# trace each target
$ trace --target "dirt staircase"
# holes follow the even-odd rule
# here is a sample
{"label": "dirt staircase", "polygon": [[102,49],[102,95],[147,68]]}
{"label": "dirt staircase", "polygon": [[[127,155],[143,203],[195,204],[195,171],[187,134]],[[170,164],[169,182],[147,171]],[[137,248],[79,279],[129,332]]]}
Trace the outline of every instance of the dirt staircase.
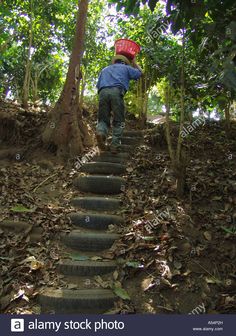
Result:
{"label": "dirt staircase", "polygon": [[115,154],[108,152],[104,152],[94,157],[94,161],[85,164],[81,167],[79,176],[75,178],[74,185],[79,191],[87,194],[82,197],[76,197],[71,200],[71,204],[79,210],[69,215],[73,226],[69,234],[62,236],[62,241],[66,248],[68,254],[80,253],[85,260],[76,260],[69,258],[61,259],[58,264],[58,271],[65,276],[65,280],[70,285],[65,289],[59,289],[47,288],[40,294],[39,299],[42,308],[42,312],[69,313],[104,313],[113,307],[115,302],[119,298],[109,289],[98,288],[93,282],[93,276],[106,276],[109,278],[118,265],[116,260],[108,260],[99,258],[99,253],[109,250],[116,240],[120,238],[119,234],[108,231],[108,226],[112,224],[117,226],[123,223],[124,219],[120,214],[122,204],[120,196],[125,189],[126,180],[122,177],[126,170],[126,163],[132,156],[132,152],[136,144],[142,142],[142,132],[134,131],[126,131],[122,140],[122,152]]}

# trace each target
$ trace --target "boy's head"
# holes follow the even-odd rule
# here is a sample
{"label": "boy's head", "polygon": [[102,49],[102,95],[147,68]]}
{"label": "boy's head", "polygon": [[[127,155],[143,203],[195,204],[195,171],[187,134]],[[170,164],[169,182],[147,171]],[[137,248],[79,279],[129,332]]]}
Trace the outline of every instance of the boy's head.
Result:
{"label": "boy's head", "polygon": [[117,55],[113,57],[112,60],[112,64],[116,64],[117,63],[122,64],[131,65],[131,64],[130,60],[126,57],[122,55]]}
{"label": "boy's head", "polygon": [[114,64],[118,63],[119,64],[127,64],[122,60],[118,59],[116,60],[115,60]]}

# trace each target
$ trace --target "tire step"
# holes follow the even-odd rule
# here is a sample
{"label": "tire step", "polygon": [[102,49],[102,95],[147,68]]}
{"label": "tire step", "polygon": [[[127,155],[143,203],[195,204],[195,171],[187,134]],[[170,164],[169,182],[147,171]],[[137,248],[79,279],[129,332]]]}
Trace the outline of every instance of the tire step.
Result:
{"label": "tire step", "polygon": [[42,306],[42,312],[47,312],[52,310],[56,313],[68,313],[66,314],[75,313],[85,313],[92,313],[96,314],[103,313],[108,310],[112,308],[117,298],[111,290],[107,289],[95,289],[80,289],[76,290],[62,289],[48,289],[43,292],[39,295],[39,302]]}
{"label": "tire step", "polygon": [[96,156],[93,158],[94,162],[106,162],[113,163],[124,164],[126,160],[121,158],[106,154],[108,155],[104,156]]}
{"label": "tire step", "polygon": [[83,165],[80,171],[87,173],[98,174],[111,174],[120,175],[125,173],[126,169],[124,165],[117,163],[113,163],[105,162],[107,163],[101,162],[90,162]]}
{"label": "tire step", "polygon": [[133,137],[122,137],[121,139],[121,143],[125,145],[131,145],[133,146],[139,144],[141,140],[141,138]]}
{"label": "tire step", "polygon": [[120,235],[114,233],[86,232],[81,232],[78,230],[73,230],[67,235],[63,236],[63,240],[64,242],[68,247],[82,251],[100,251],[108,249],[112,246],[115,241],[116,240],[120,238]]}
{"label": "tire step", "polygon": [[89,192],[97,194],[117,194],[121,193],[125,185],[125,181],[124,179],[119,177],[94,175],[92,176],[81,176],[77,178],[74,180],[74,184],[80,191],[85,192]]}
{"label": "tire step", "polygon": [[83,227],[89,229],[102,230],[106,230],[110,224],[114,224],[115,225],[124,223],[124,219],[120,216],[101,214],[95,213],[71,213],[69,216],[73,224],[77,226]]}
{"label": "tire step", "polygon": [[124,159],[124,160],[129,158],[129,153],[122,152],[112,153],[109,151],[103,151],[105,152],[101,152],[99,156],[101,157],[108,156],[116,158]]}
{"label": "tire step", "polygon": [[115,198],[103,197],[78,197],[71,200],[71,203],[73,206],[88,210],[105,211],[115,211],[119,209],[120,209],[121,203],[120,199]]}
{"label": "tire step", "polygon": [[133,137],[142,138],[143,136],[143,131],[138,130],[128,131],[129,130],[123,132],[123,137]]}
{"label": "tire step", "polygon": [[22,221],[9,220],[5,219],[0,222],[0,228],[7,231],[13,231],[19,233],[23,233],[28,229],[30,228],[30,224]]}
{"label": "tire step", "polygon": [[132,145],[125,144],[121,144],[119,147],[119,150],[123,152],[128,154],[128,156],[130,152],[134,150],[134,146]]}
{"label": "tire step", "polygon": [[112,272],[116,269],[117,265],[116,262],[112,261],[95,261],[89,260],[81,261],[65,260],[61,260],[58,265],[58,268],[60,272],[66,275],[73,276],[86,276],[103,275]]}

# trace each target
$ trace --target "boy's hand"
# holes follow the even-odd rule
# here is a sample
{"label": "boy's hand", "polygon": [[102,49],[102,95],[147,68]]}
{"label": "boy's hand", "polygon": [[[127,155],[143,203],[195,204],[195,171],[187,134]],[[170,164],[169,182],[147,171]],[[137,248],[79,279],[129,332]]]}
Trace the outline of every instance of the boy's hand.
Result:
{"label": "boy's hand", "polygon": [[143,70],[141,68],[136,62],[136,58],[134,56],[134,59],[132,61],[132,66],[137,69],[143,74]]}

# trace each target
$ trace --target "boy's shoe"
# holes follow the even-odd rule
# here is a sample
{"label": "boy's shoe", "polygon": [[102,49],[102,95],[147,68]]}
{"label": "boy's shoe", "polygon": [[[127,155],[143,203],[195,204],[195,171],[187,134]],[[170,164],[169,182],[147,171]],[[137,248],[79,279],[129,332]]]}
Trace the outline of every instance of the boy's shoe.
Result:
{"label": "boy's shoe", "polygon": [[96,133],[96,137],[98,146],[100,150],[104,150],[105,152],[106,148],[106,136],[104,134],[100,133]]}

